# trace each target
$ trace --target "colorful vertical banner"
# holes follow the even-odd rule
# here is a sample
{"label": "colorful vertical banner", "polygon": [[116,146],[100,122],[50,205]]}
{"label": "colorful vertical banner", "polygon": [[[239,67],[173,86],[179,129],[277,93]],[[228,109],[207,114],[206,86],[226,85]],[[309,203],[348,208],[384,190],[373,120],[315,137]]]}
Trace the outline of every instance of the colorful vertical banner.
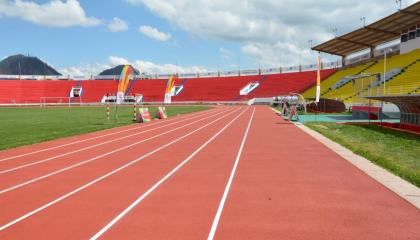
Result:
{"label": "colorful vertical banner", "polygon": [[175,84],[175,80],[178,78],[174,75],[168,79],[165,92],[164,101],[165,104],[170,104],[171,102],[171,97],[172,97]]}
{"label": "colorful vertical banner", "polygon": [[128,85],[129,85],[130,77],[134,71],[134,69],[129,65],[125,65],[122,70],[120,75],[119,80],[117,95],[117,104],[120,104],[124,102],[124,98]]}
{"label": "colorful vertical banner", "polygon": [[317,61],[317,78],[316,95],[316,103],[318,103],[320,99],[320,95],[321,87],[320,85],[321,81],[321,60],[320,56],[318,56]]}

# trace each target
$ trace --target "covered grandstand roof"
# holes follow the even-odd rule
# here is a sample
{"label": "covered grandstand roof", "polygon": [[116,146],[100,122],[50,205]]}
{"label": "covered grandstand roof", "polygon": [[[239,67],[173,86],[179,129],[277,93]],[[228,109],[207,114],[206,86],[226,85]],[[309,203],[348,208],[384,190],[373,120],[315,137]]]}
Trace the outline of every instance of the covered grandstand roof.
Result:
{"label": "covered grandstand roof", "polygon": [[369,25],[363,27],[354,31],[335,38],[312,48],[312,50],[333,54],[333,55],[346,56],[368,48],[373,48],[381,44],[400,38],[401,32],[409,29],[409,28],[420,24],[420,1],[410,6]]}

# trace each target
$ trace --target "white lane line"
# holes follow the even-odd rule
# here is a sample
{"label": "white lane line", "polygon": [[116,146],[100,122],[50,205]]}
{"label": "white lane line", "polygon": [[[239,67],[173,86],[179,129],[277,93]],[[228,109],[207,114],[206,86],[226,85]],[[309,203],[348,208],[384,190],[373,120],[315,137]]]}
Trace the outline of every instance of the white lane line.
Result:
{"label": "white lane line", "polygon": [[167,124],[162,126],[156,127],[132,134],[103,142],[79,149],[62,154],[51,157],[37,161],[15,167],[8,169],[0,171],[0,175],[6,173],[14,171],[28,167],[46,162],[62,157],[76,153],[94,148],[100,146],[110,143],[125,139],[152,131],[162,128],[170,126],[178,123],[187,121],[207,115],[209,115],[209,113],[208,113],[197,116],[193,116],[195,117],[185,119]]}
{"label": "white lane line", "polygon": [[[0,195],[5,193],[22,187],[57,174],[88,163],[94,161],[98,159],[112,154],[126,149],[139,144],[159,137],[175,131],[193,124],[221,114],[226,112],[224,111],[201,119],[200,119],[179,127],[170,130],[165,132],[143,140],[134,143],[126,146],[106,153],[86,160],[70,166],[61,169],[42,176],[35,178],[19,184],[13,186],[2,190],[0,190]],[[235,110],[228,114],[231,114],[239,110]]]}
{"label": "white lane line", "polygon": [[79,192],[100,181],[128,167],[159,151],[191,135],[212,124],[223,119],[232,114],[232,112],[220,118],[217,118],[211,122],[204,125],[193,131],[189,132],[189,133],[162,146],[124,165],[100,177],[95,179],[84,185],[56,199],[28,213],[4,225],[0,226],[0,232],[12,226],[45,209],[69,197]]}
{"label": "white lane line", "polygon": [[[76,141],[60,145],[35,151],[30,152],[23,154],[13,156],[0,159],[0,163],[1,162],[26,156],[55,149],[80,143],[105,137],[129,131],[137,130],[138,129],[156,125],[161,123],[165,123],[170,122],[173,120],[177,120],[179,118],[174,118],[166,121],[162,121],[145,125],[137,127],[127,129],[102,135],[86,139]],[[189,116],[187,115],[183,115],[182,118],[186,118]],[[206,113],[215,111],[216,109],[210,111],[206,111]],[[106,129],[109,130],[113,130],[111,129]],[[196,114],[192,114],[190,115],[194,115]]]}
{"label": "white lane line", "polygon": [[135,207],[162,184],[164,182],[188,162],[198,153],[210,143],[226,129],[244,113],[248,110],[246,109],[243,111],[220,130],[203,144],[190,155],[182,162],[150,188],[132,203],[129,206],[113,219],[104,227],[93,236],[89,240],[96,240],[108,230],[116,223]]}
{"label": "white lane line", "polygon": [[209,234],[207,239],[209,240],[213,240],[223,209],[234,177],[240,158],[242,154],[243,148],[246,141],[247,137],[253,118],[255,112],[255,108],[254,108],[250,119],[246,130],[239,150],[232,170],[228,181],[221,200],[216,214]]}

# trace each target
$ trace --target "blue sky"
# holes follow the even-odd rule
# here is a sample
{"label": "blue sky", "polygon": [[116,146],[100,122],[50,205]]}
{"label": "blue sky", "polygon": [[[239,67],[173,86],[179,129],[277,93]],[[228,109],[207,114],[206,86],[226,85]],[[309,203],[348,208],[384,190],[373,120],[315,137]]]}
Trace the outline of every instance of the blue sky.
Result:
{"label": "blue sky", "polygon": [[[360,27],[359,18],[366,15],[365,9],[372,9],[366,18],[368,23],[379,19],[397,10],[395,1],[373,0],[368,2],[352,0],[344,1],[324,0],[314,1],[266,0],[243,1],[215,0],[211,1],[197,0],[109,0],[105,1],[93,0],[46,0],[40,1],[18,0],[0,0],[0,26],[2,33],[0,57],[21,53],[39,57],[63,72],[74,74],[96,73],[108,67],[121,63],[129,62],[146,72],[193,71],[216,70],[219,64],[222,69],[237,69],[239,63],[242,68],[257,68],[260,63],[264,67],[315,62],[316,54],[309,51],[309,39],[318,44],[333,37],[332,28],[338,28],[340,34]],[[324,56],[324,60],[335,60],[333,56]],[[408,0],[402,3],[406,5],[416,2]],[[114,28],[110,29],[110,24],[114,21]],[[324,10],[327,14],[318,14]]]}

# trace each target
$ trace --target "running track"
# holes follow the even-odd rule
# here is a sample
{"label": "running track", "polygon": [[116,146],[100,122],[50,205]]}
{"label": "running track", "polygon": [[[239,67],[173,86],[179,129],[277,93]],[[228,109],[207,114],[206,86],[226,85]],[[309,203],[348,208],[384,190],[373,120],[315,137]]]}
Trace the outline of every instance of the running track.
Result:
{"label": "running track", "polygon": [[420,239],[420,211],[366,175],[320,143],[294,126],[282,120],[267,107],[238,107],[219,107],[202,112],[194,113],[141,125],[133,125],[19,148],[0,152],[0,239]]}

